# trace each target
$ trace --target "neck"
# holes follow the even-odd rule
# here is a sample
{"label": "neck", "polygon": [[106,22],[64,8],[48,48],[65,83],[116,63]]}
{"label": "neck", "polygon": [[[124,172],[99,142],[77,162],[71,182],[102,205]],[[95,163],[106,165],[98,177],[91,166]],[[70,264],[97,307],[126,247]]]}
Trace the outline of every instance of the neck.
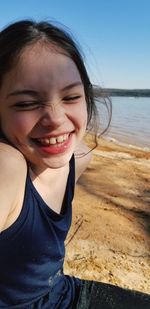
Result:
{"label": "neck", "polygon": [[50,167],[44,168],[40,168],[38,169],[33,167],[35,166],[30,166],[29,169],[29,173],[32,180],[32,181],[37,180],[44,183],[45,182],[54,181],[52,180],[58,179],[67,171],[69,171],[69,164],[68,164],[64,166],[56,169],[48,168]]}

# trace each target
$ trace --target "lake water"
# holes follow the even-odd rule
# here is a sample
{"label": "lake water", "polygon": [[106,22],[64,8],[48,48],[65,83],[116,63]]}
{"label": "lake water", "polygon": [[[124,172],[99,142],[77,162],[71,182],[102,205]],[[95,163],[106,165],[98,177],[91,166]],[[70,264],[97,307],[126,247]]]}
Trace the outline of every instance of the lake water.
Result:
{"label": "lake water", "polygon": [[[122,97],[112,97],[112,120],[109,129],[105,135],[106,136],[114,139],[122,143],[133,145],[144,148],[150,150],[150,98],[146,98]],[[106,114],[106,108],[104,112],[104,107],[99,103],[97,103],[100,115],[100,119],[103,124],[107,121],[102,115]]]}

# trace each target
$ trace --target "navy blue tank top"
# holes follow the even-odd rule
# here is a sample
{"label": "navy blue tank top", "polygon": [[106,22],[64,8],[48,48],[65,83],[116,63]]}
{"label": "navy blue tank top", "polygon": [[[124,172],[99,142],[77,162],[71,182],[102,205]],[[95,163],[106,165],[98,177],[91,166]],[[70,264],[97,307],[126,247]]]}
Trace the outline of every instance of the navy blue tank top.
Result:
{"label": "navy blue tank top", "polygon": [[72,214],[72,209],[71,204],[73,199],[75,179],[74,155],[70,161],[70,169],[63,203],[61,213],[57,214],[45,203],[33,185],[29,175],[27,175],[24,199],[22,210],[17,220],[7,229],[0,234],[0,308],[30,308],[30,305],[48,293],[49,295],[49,308],[57,308],[58,303],[60,308],[70,308],[72,302],[74,298],[75,279],[64,275],[63,271],[63,267],[65,252],[64,242],[71,224]]}

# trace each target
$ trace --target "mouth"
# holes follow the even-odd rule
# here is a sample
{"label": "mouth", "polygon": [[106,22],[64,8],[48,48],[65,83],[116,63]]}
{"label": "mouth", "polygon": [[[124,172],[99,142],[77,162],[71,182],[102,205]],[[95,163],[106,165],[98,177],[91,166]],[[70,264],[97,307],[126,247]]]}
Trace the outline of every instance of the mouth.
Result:
{"label": "mouth", "polygon": [[60,144],[68,140],[70,135],[69,133],[65,133],[67,134],[60,135],[56,137],[48,137],[36,139],[36,141],[39,145],[44,146],[55,145]]}
{"label": "mouth", "polygon": [[64,153],[65,152],[69,149],[72,143],[72,140],[73,132],[69,133],[67,133],[59,135],[60,136],[55,136],[45,137],[34,139],[34,143],[37,145],[40,152],[51,155]]}

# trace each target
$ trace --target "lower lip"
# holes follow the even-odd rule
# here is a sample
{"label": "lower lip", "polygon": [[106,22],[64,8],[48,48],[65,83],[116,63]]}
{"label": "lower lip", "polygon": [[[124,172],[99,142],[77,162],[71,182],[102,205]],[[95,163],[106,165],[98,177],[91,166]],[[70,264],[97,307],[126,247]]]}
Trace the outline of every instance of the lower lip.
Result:
{"label": "lower lip", "polygon": [[63,143],[59,143],[52,145],[44,146],[40,146],[40,150],[45,153],[48,154],[59,154],[63,153],[67,151],[71,144],[72,138],[72,134],[70,134],[69,138],[65,141]]}

